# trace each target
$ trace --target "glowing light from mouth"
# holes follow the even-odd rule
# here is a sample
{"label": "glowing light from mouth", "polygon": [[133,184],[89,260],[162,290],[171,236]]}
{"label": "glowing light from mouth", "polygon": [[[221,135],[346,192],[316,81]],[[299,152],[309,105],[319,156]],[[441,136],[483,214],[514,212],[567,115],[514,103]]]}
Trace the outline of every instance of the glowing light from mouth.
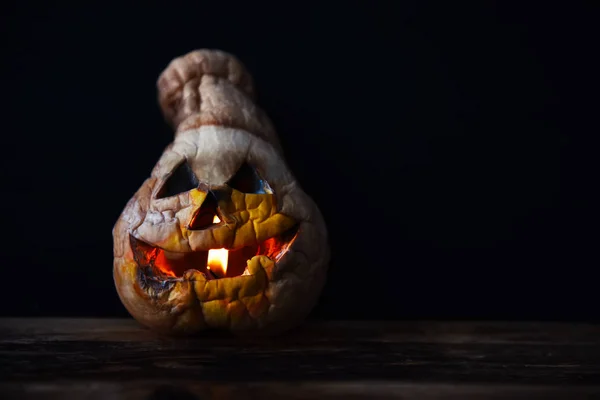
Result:
{"label": "glowing light from mouth", "polygon": [[[217,277],[224,277],[226,276],[228,260],[228,250],[223,248],[221,249],[212,249],[208,251],[207,268],[214,273]],[[216,224],[222,222],[215,214],[213,221]]]}

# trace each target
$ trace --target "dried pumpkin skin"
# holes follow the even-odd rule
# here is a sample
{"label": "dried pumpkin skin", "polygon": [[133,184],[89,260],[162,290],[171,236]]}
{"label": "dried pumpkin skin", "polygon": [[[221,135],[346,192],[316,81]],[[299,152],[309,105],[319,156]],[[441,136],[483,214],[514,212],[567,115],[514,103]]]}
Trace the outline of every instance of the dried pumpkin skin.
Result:
{"label": "dried pumpkin skin", "polygon": [[[278,333],[300,324],[315,305],[325,281],[329,258],[326,227],[318,207],[300,187],[286,165],[277,135],[269,119],[253,101],[254,90],[251,76],[234,56],[217,50],[197,50],[172,61],[158,79],[159,102],[164,115],[175,131],[174,140],[165,150],[148,178],[127,204],[113,229],[114,249],[113,275],[117,291],[123,304],[134,318],[148,327],[167,334],[191,334],[207,329],[224,329],[239,333]],[[229,256],[226,276],[215,278],[206,267],[207,254],[212,249],[227,249]]]}

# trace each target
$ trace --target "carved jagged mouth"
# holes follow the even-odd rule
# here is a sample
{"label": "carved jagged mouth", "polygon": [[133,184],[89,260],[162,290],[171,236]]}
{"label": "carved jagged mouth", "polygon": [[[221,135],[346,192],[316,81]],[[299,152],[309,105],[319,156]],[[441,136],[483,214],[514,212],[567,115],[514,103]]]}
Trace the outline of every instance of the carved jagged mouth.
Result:
{"label": "carved jagged mouth", "polygon": [[258,255],[265,255],[276,263],[284,255],[297,236],[299,224],[295,226],[280,235],[270,238],[259,244],[235,249],[228,249],[228,258],[226,274],[222,276],[216,276],[207,269],[209,252],[210,251],[171,252],[145,242],[130,235],[130,241],[135,261],[138,265],[144,280],[155,280],[162,281],[182,278],[187,270],[196,270],[204,274],[207,279],[224,278],[229,278],[243,275],[246,271],[247,261]]}

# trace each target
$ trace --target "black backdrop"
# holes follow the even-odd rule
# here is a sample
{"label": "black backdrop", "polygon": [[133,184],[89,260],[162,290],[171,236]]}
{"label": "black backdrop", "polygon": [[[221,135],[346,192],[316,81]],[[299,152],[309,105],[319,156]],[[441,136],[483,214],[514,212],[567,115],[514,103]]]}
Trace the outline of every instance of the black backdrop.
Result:
{"label": "black backdrop", "polygon": [[592,113],[598,111],[591,88],[594,71],[593,11],[524,2],[366,2],[361,6],[289,4],[256,7],[251,1],[219,7],[200,1],[184,5],[140,6],[117,4],[66,6],[19,3],[2,12],[2,199],[3,241],[1,307],[2,315],[57,315],[126,316],[113,287],[111,229],[123,207],[148,174],[172,136],[156,105],[155,79],[172,58],[197,48],[219,48],[238,55],[255,77],[260,103],[278,128],[289,164],[303,187],[320,206],[329,228],[333,255],[327,287],[313,316],[328,318],[419,318],[598,319],[595,225],[595,146],[580,146],[579,137],[598,133]]}

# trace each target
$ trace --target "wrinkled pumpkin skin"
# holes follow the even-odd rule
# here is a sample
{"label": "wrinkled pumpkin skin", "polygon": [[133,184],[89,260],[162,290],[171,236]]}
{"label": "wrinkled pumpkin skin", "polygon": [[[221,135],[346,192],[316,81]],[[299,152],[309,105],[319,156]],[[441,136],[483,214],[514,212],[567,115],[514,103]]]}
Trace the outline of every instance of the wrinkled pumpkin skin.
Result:
{"label": "wrinkled pumpkin skin", "polygon": [[[114,247],[114,281],[121,300],[131,315],[141,323],[160,332],[171,334],[191,334],[207,329],[225,329],[236,333],[261,334],[279,333],[302,322],[315,304],[324,284],[329,258],[326,227],[315,203],[304,193],[287,167],[275,132],[268,118],[254,103],[252,79],[238,60],[223,51],[199,50],[174,60],[161,75],[158,81],[159,102],[165,117],[175,130],[174,140],[165,150],[149,177],[126,206],[113,229]],[[249,259],[245,276],[208,280],[191,265],[183,275],[148,284],[140,265],[140,253],[135,251],[137,240],[172,252],[187,252],[220,248],[235,248],[260,242],[283,233],[292,227],[297,227],[297,234],[281,258],[273,260],[263,254]],[[209,191],[223,193],[219,200],[219,206],[226,224],[211,230],[188,230],[190,218],[206,199]],[[274,193],[244,193],[227,187],[227,183],[243,162],[253,165]],[[176,166],[185,160],[199,181],[198,187],[169,197],[158,198],[157,193]]]}

